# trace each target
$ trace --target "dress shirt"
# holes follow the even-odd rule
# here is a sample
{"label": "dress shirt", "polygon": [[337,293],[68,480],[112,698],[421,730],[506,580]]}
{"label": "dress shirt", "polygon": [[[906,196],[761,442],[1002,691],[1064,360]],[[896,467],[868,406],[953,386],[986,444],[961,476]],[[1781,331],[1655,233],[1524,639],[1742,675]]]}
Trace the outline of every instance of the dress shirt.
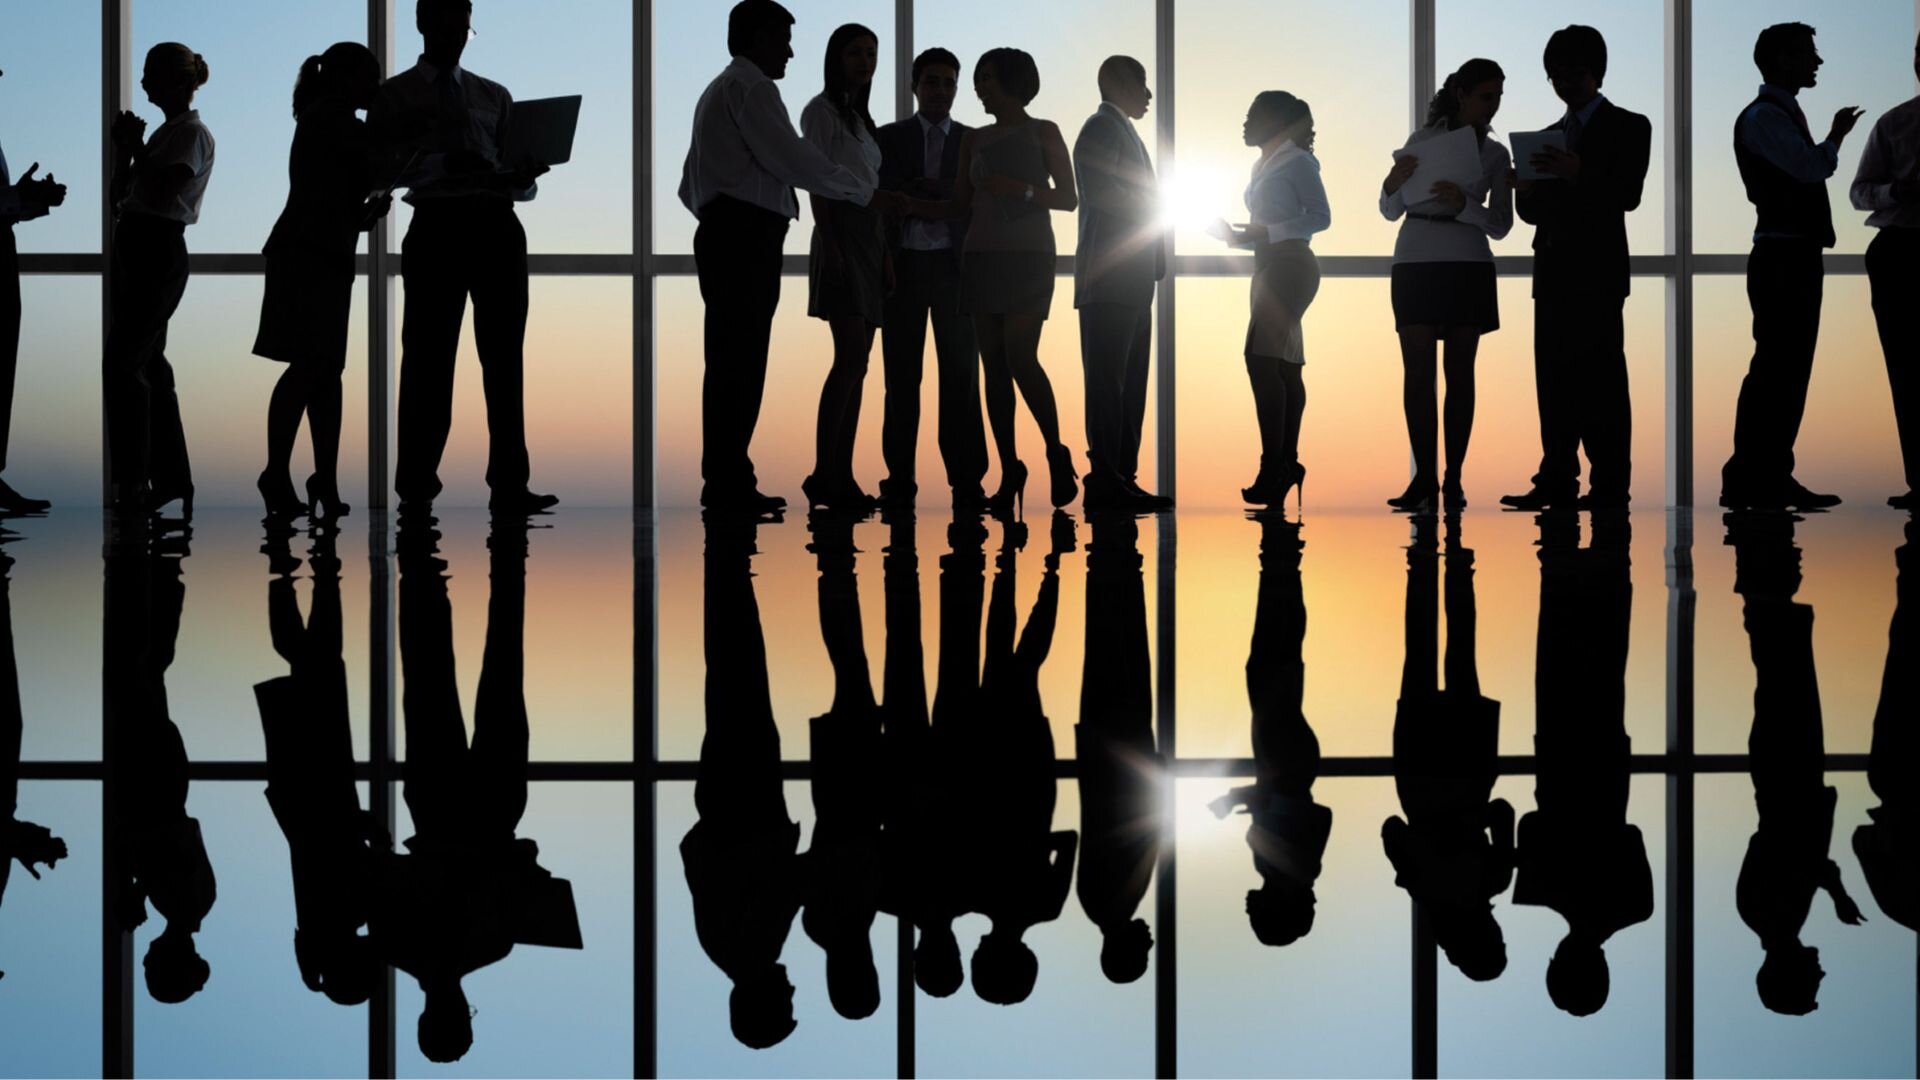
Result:
{"label": "dress shirt", "polygon": [[[1773,103],[1776,108],[1767,108],[1757,101],[1742,112],[1736,125],[1736,137],[1742,146],[1798,183],[1811,184],[1823,182],[1838,170],[1838,144],[1830,139],[1811,145],[1801,128],[1805,118],[1793,92],[1770,84],[1761,84],[1759,97]],[[1800,238],[1786,233],[1755,231],[1754,238]]]}
{"label": "dress shirt", "polygon": [[[1390,194],[1383,190],[1379,200],[1381,213],[1389,222],[1409,213],[1426,217],[1408,217],[1397,236],[1394,258],[1395,263],[1448,262],[1491,262],[1493,257],[1488,239],[1503,239],[1511,230],[1514,214],[1513,192],[1507,180],[1512,158],[1506,147],[1489,134],[1479,142],[1480,176],[1463,189],[1467,202],[1457,213],[1429,194],[1409,203],[1405,187]],[[1450,127],[1444,122],[1416,130],[1405,143],[1407,148],[1448,133]],[[1435,216],[1450,216],[1452,220],[1430,220]]]}
{"label": "dress shirt", "polygon": [[846,169],[870,188],[878,186],[878,172],[882,156],[877,140],[864,124],[857,121],[850,126],[841,112],[823,93],[812,98],[802,111],[801,130],[803,138],[814,145],[834,163]]}
{"label": "dress shirt", "polygon": [[[904,219],[901,246],[907,250],[926,251],[950,250],[953,245],[950,224],[946,221],[909,216]],[[941,132],[944,140],[951,140],[953,136],[951,115],[947,116],[936,124],[917,112],[915,116],[921,133],[921,147],[923,158],[926,152],[926,142],[930,132],[937,127]],[[939,168],[929,171],[923,167],[922,173],[929,179],[939,179]],[[943,157],[946,150],[943,142]]]}
{"label": "dress shirt", "polygon": [[793,189],[798,187],[823,197],[868,204],[875,186],[833,161],[795,131],[775,83],[750,60],[738,56],[706,87],[695,109],[692,135],[679,190],[680,201],[696,216],[714,198],[725,195],[790,218],[798,217],[798,204]]}
{"label": "dress shirt", "polygon": [[1098,107],[1098,111],[1106,113],[1117,119],[1143,157],[1150,158],[1142,138],[1139,134],[1132,119],[1125,114],[1119,107],[1108,101],[1103,100]]}
{"label": "dress shirt", "polygon": [[1264,227],[1269,244],[1290,240],[1310,240],[1313,234],[1327,229],[1331,223],[1331,214],[1318,163],[1312,154],[1288,140],[1275,154],[1255,164],[1251,182],[1245,193],[1246,204],[1254,227]]}
{"label": "dress shirt", "polygon": [[48,213],[48,208],[22,198],[15,188],[3,149],[0,149],[0,227],[44,216]]}
{"label": "dress shirt", "polygon": [[[197,110],[189,110],[161,124],[147,141],[142,173],[136,175],[129,192],[121,204],[122,211],[137,213],[191,225],[197,222],[215,160],[215,142],[209,130],[201,121]],[[182,163],[190,168],[192,175],[186,185],[175,195],[165,196],[151,190],[145,177]]]}
{"label": "dress shirt", "polygon": [[1850,200],[1855,209],[1872,212],[1865,223],[1876,228],[1920,228],[1920,201],[1900,201],[1895,198],[1894,184],[1903,179],[1912,183],[1920,180],[1920,97],[1916,97],[1890,110],[1877,121],[1869,136],[1850,190]]}
{"label": "dress shirt", "polygon": [[1578,153],[1578,139],[1583,136],[1594,115],[1606,99],[1603,94],[1596,94],[1590,101],[1576,110],[1571,109],[1562,117],[1562,130],[1571,132],[1568,148],[1569,152]]}
{"label": "dress shirt", "polygon": [[[512,96],[504,86],[455,65],[444,73],[422,56],[413,67],[386,81],[368,115],[375,139],[387,145],[397,159],[395,164],[406,169],[395,185],[409,188],[404,200],[415,207],[431,200],[479,196],[527,202],[537,195],[537,183],[515,192],[450,180],[445,165],[446,156],[457,151],[471,151],[497,166],[504,166],[500,156],[512,107]],[[465,113],[464,122],[458,129],[446,123],[443,79],[452,79]]]}

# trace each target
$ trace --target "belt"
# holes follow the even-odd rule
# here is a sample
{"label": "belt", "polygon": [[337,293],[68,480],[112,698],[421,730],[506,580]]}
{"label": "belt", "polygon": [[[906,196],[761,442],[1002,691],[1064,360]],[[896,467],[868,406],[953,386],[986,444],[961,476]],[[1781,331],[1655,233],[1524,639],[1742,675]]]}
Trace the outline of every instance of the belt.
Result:
{"label": "belt", "polygon": [[1409,211],[1406,216],[1413,219],[1434,222],[1446,222],[1450,223],[1457,222],[1457,213],[1444,215],[1413,212]]}

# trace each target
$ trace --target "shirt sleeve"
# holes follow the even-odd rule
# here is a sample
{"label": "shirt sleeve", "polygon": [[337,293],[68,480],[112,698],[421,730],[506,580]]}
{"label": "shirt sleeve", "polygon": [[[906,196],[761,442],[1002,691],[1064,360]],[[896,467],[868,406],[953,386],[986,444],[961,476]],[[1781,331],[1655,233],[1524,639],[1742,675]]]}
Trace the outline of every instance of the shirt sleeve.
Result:
{"label": "shirt sleeve", "polygon": [[1457,220],[1481,229],[1492,240],[1502,239],[1511,231],[1514,214],[1513,192],[1508,182],[1510,155],[1503,145],[1489,140],[1489,147],[1494,151],[1486,162],[1486,170],[1483,174],[1483,185],[1487,193],[1487,202],[1470,201],[1457,216]]}
{"label": "shirt sleeve", "polygon": [[1850,201],[1855,210],[1870,212],[1895,209],[1898,204],[1894,194],[1894,178],[1887,134],[1889,116],[1883,116],[1870,133],[1849,191]]}
{"label": "shirt sleeve", "polygon": [[[1379,200],[1379,209],[1386,220],[1395,221],[1404,215],[1407,209],[1407,203],[1404,197],[1404,187],[1391,193],[1386,192],[1383,180]],[[1423,128],[1412,133],[1401,149],[1410,150],[1419,142],[1427,138],[1426,129]],[[1397,166],[1399,158],[1394,159]]]}
{"label": "shirt sleeve", "polygon": [[848,170],[836,164],[814,145],[796,133],[772,83],[764,82],[748,88],[736,116],[739,131],[756,161],[770,173],[785,183],[821,196],[865,205],[871,200],[874,189]]}
{"label": "shirt sleeve", "polygon": [[1269,243],[1276,243],[1295,239],[1306,240],[1329,227],[1331,223],[1330,209],[1317,164],[1309,159],[1292,164],[1276,175],[1275,181],[1289,186],[1298,205],[1298,212],[1283,220],[1268,224]]}
{"label": "shirt sleeve", "polygon": [[1837,172],[1838,148],[1830,139],[1810,147],[1791,117],[1784,109],[1776,106],[1753,106],[1743,113],[1738,124],[1737,137],[1746,148],[1800,183],[1817,183],[1825,180]]}

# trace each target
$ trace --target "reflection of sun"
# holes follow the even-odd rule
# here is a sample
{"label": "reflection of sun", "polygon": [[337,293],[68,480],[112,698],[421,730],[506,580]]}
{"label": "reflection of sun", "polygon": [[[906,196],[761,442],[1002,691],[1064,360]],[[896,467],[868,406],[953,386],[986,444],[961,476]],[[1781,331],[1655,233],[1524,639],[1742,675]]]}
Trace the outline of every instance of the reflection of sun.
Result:
{"label": "reflection of sun", "polygon": [[1161,186],[1161,223],[1163,227],[1185,230],[1199,231],[1216,218],[1232,218],[1241,211],[1238,197],[1241,185],[1228,171],[1209,164],[1182,162]]}

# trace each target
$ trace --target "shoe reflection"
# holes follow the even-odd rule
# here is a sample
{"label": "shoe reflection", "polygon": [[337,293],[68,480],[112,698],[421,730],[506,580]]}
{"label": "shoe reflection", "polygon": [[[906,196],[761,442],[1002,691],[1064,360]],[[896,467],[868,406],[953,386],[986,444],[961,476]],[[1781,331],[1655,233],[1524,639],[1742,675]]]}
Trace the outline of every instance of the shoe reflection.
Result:
{"label": "shoe reflection", "polygon": [[1875,901],[1889,918],[1910,929],[1920,929],[1920,742],[1916,741],[1915,709],[1920,709],[1920,596],[1920,570],[1913,565],[1920,556],[1920,523],[1910,517],[1905,526],[1904,542],[1897,552],[1896,608],[1888,631],[1888,654],[1874,720],[1868,770],[1869,784],[1881,803],[1868,811],[1870,821],[1855,828],[1852,843]]}

